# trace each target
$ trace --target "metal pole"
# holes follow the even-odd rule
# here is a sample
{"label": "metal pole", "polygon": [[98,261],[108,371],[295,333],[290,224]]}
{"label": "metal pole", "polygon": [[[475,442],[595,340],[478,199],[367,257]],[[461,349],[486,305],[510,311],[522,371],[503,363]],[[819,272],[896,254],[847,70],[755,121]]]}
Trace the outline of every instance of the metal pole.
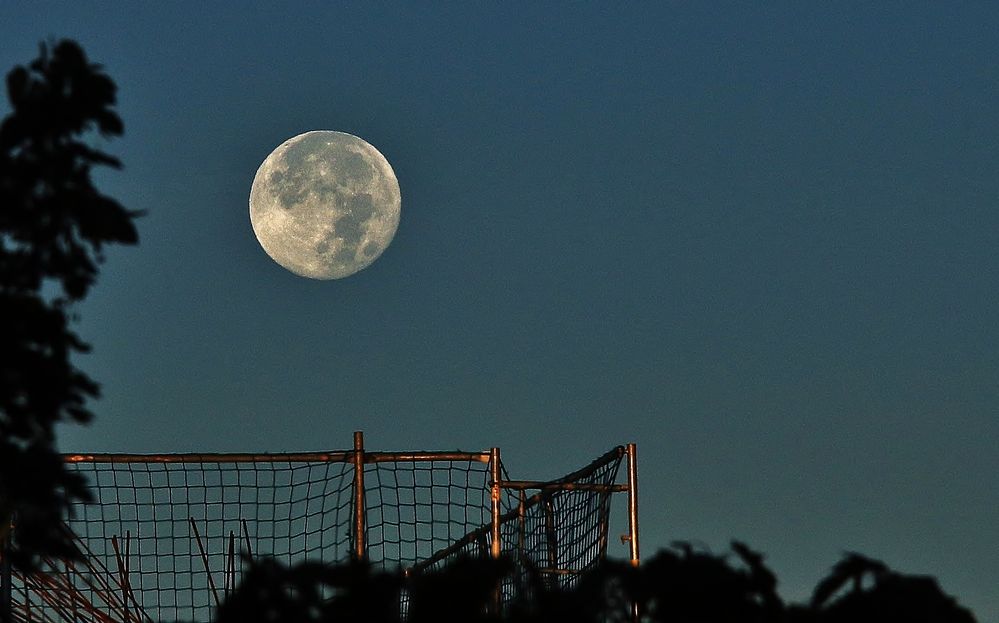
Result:
{"label": "metal pole", "polygon": [[[637,457],[636,446],[633,442],[626,446],[627,466],[628,502],[629,536],[630,562],[632,566],[638,567],[640,561],[639,554],[638,513],[637,499],[638,493],[637,466]],[[632,620],[637,623],[641,620],[640,604],[637,600],[631,604]]]}
{"label": "metal pole", "polygon": [[[491,535],[490,552],[492,560],[498,560],[502,554],[501,533],[501,516],[500,507],[501,485],[500,450],[494,446],[490,451],[490,463],[491,481],[490,485],[491,503]],[[500,579],[495,588],[493,596],[493,612],[497,617],[502,611],[502,579]]]}
{"label": "metal pole", "polygon": [[498,559],[502,551],[500,538],[500,499],[501,485],[500,452],[499,448],[493,447],[490,451],[491,487],[491,515],[492,519],[491,534],[491,558]]}
{"label": "metal pole", "polygon": [[354,455],[353,459],[355,472],[354,477],[354,523],[355,545],[354,557],[358,560],[364,560],[366,556],[365,527],[366,522],[364,480],[364,453],[363,432],[356,430],[353,434],[354,448]]}
{"label": "metal pole", "polygon": [[626,446],[627,460],[628,502],[629,537],[630,561],[633,566],[639,566],[639,540],[638,499],[637,457],[636,446],[633,442]]}

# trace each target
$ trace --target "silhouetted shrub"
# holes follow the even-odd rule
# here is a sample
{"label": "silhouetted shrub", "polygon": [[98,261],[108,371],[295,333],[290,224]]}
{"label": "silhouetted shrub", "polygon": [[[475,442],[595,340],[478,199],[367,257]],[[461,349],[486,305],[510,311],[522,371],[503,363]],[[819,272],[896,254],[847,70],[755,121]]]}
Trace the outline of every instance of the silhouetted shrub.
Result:
{"label": "silhouetted shrub", "polygon": [[399,620],[399,598],[402,579],[396,575],[375,571],[365,563],[350,563],[336,566],[308,563],[287,567],[272,560],[264,559],[249,564],[242,583],[218,610],[216,621],[220,623],[275,623],[280,622],[315,623],[330,621],[349,623],[392,623]]}
{"label": "silhouetted shrub", "polygon": [[[363,621],[380,623],[633,623],[636,609],[642,622],[658,623],[974,623],[974,617],[943,592],[932,578],[900,575],[879,562],[848,554],[818,586],[810,604],[786,605],[776,592],[777,578],[763,563],[762,555],[735,541],[730,554],[716,555],[681,542],[655,555],[637,568],[623,562],[608,561],[578,578],[571,588],[562,589],[527,564],[522,574],[509,560],[461,559],[442,569],[405,579],[400,574],[375,571],[363,562],[330,567],[308,563],[289,568],[266,559],[252,564],[242,584],[219,611],[218,623],[322,623]],[[513,594],[499,613],[495,608],[496,589],[501,585]]]}
{"label": "silhouetted shrub", "polygon": [[811,602],[811,609],[821,623],[876,623],[889,622],[924,623],[974,623],[975,619],[968,609],[960,607],[953,598],[943,593],[936,581],[932,577],[904,575],[890,570],[884,563],[870,559],[858,554],[848,554],[817,587]]}

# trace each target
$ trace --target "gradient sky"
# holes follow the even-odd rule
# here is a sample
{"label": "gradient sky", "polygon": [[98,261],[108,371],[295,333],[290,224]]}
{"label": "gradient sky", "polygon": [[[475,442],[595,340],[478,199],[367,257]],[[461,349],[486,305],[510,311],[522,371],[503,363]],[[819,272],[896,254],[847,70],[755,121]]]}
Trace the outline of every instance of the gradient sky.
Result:
{"label": "gradient sky", "polygon": [[[98,177],[102,188],[130,208],[145,210],[139,247],[112,251],[95,291],[81,308],[79,330],[95,349],[79,363],[104,385],[92,427],[61,429],[61,447],[72,451],[274,451],[345,448],[360,428],[370,449],[480,449],[498,445],[514,478],[551,478],[583,464],[616,444],[636,441],[640,456],[642,544],[646,556],[675,539],[694,539],[721,550],[735,537],[766,553],[786,597],[801,600],[845,550],[861,551],[905,572],[933,574],[983,621],[999,619],[999,67],[999,5],[983,2],[546,4],[299,3],[292,11],[273,3],[1,3],[0,68],[29,61],[43,38],[73,37],[118,83],[126,136],[107,145],[127,167]],[[361,136],[385,154],[398,175],[404,201],[394,243],[373,266],[341,282],[300,279],[266,257],[250,229],[247,200],[255,171],[272,149],[294,134],[329,128]]]}

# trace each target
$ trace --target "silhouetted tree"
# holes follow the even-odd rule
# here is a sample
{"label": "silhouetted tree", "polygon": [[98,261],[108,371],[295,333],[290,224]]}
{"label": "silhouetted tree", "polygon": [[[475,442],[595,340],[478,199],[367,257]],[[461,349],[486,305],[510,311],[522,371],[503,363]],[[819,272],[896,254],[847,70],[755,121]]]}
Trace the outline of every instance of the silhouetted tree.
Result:
{"label": "silhouetted tree", "polygon": [[124,127],[114,108],[117,87],[98,65],[91,64],[78,44],[64,39],[50,48],[42,44],[39,57],[26,67],[18,66],[8,73],[6,83],[12,113],[0,123],[0,376],[0,531],[6,534],[12,514],[16,517],[14,563],[31,565],[39,555],[69,556],[75,552],[60,525],[71,501],[88,498],[82,480],[66,471],[55,448],[54,429],[59,421],[86,422],[92,418],[86,402],[98,396],[98,385],[71,363],[72,354],[88,352],[89,347],[70,327],[73,305],[85,297],[96,278],[105,244],[138,242],[132,213],[93,186],[90,171],[101,166],[120,168],[120,161],[85,142],[96,132],[105,137],[120,136]]}
{"label": "silhouetted tree", "polygon": [[891,571],[884,563],[855,554],[848,554],[816,588],[811,603],[811,610],[816,616],[814,620],[823,623],[974,623],[975,619],[970,611],[958,605],[953,598],[943,593],[936,581],[932,577],[904,575]]}

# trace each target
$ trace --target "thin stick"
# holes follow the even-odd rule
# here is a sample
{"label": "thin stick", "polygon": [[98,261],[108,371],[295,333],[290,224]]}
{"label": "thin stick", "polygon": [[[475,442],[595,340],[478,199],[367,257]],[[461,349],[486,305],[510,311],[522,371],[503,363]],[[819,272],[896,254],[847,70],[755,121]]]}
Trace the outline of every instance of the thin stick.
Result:
{"label": "thin stick", "polygon": [[[55,580],[55,579],[40,573],[35,582],[35,591],[39,598],[43,603],[48,605],[60,615],[65,615],[65,605],[58,600],[61,595],[60,587]],[[49,618],[43,607],[40,612],[41,617],[47,619]],[[37,620],[31,618],[30,609],[28,609],[28,620]]]}
{"label": "thin stick", "polygon": [[[88,603],[82,593],[72,585],[66,586],[58,581],[64,577],[60,574],[52,576],[40,572],[35,577],[39,598],[53,610],[59,621],[67,621],[72,614],[72,620],[78,621],[79,619],[76,609],[77,603],[82,602],[84,609],[96,619],[109,622],[114,620],[98,610],[93,605]],[[43,608],[32,620],[55,621]],[[51,565],[54,571],[56,567]]]}
{"label": "thin stick", "polygon": [[129,623],[129,611],[127,601],[127,595],[124,566],[121,555],[116,534],[112,536],[111,540],[116,559],[118,569],[119,581],[122,592],[122,599],[124,607],[124,613],[125,623]]}
{"label": "thin stick", "polygon": [[[102,596],[109,608],[114,608],[117,604],[113,599],[116,594],[108,580],[115,581],[115,577],[99,558],[94,555],[78,535],[66,528],[71,537],[76,543],[80,552],[84,554],[84,559],[90,577],[94,578],[103,588],[97,588],[89,581],[87,575],[77,572],[81,579],[96,593]],[[151,623],[152,619],[145,612],[141,605],[137,602],[133,593],[129,590],[129,596],[136,612],[141,613],[147,622]]]}
{"label": "thin stick", "polygon": [[252,552],[249,534],[248,535],[248,530],[247,523],[245,519],[241,519],[242,528],[246,545],[247,555],[252,562]]}
{"label": "thin stick", "polygon": [[236,574],[235,557],[235,539],[234,532],[230,530],[228,555],[226,569],[227,572],[226,577],[227,582],[226,583],[225,596],[227,600],[231,591],[234,591],[235,587]]}
{"label": "thin stick", "polygon": [[[115,593],[105,582],[103,589],[94,586],[89,580],[87,575],[100,579],[101,573],[97,572],[93,562],[99,564],[79,537],[64,527],[68,536],[74,541],[80,553],[89,553],[82,558],[90,573],[82,574],[71,561],[52,559],[44,556],[41,561],[53,572],[47,573],[19,574],[21,579],[24,599],[23,609],[27,619],[55,623],[54,615],[61,621],[71,620],[77,622],[81,620],[79,609],[81,607],[96,620],[108,623],[115,623],[116,619],[103,612],[91,602],[72,580],[72,574],[76,573],[85,585],[102,598],[109,608],[115,609]],[[42,603],[52,608],[48,613],[44,607],[33,612],[29,589],[33,586]],[[107,577],[114,578],[107,569],[100,565]],[[58,572],[61,561],[66,573]],[[143,611],[136,603],[136,611]]]}
{"label": "thin stick", "polygon": [[[70,565],[68,562],[64,562],[66,585],[72,588],[75,588],[72,579]],[[74,597],[71,602],[71,610],[73,623],[78,623],[79,620],[77,608],[77,601]]]}
{"label": "thin stick", "polygon": [[124,603],[126,623],[130,620],[130,616],[128,600],[128,594],[131,592],[130,587],[130,531],[126,529],[125,548],[123,585],[124,597],[123,599]]}
{"label": "thin stick", "polygon": [[[66,592],[76,598],[77,603],[82,603],[85,610],[93,616],[109,623],[114,623],[119,620],[112,615],[123,615],[126,602],[119,602],[117,598],[118,591],[110,585],[113,583],[126,594],[136,615],[129,617],[139,621],[153,622],[152,620],[137,601],[131,587],[123,587],[120,582],[90,550],[84,542],[74,533],[67,531],[76,544],[83,557],[86,573],[81,572],[73,563],[67,564],[67,570],[71,569],[92,593],[100,598],[108,610],[105,614],[74,583],[70,583]],[[44,557],[44,562],[53,569],[57,568],[57,562]],[[130,547],[126,546],[126,552],[130,554]]]}
{"label": "thin stick", "polygon": [[208,558],[200,538],[200,534],[197,528],[194,517],[190,517],[190,523],[197,541],[198,546],[203,562],[210,587],[217,607],[220,607],[220,602],[215,584],[210,569]]}
{"label": "thin stick", "polygon": [[[95,594],[100,596],[109,611],[109,614],[100,613],[102,617],[108,620],[115,620],[109,615],[113,611],[117,614],[121,614],[123,605],[117,601],[117,593],[105,578],[109,578],[111,582],[119,583],[111,572],[98,560],[88,557],[84,559],[89,573],[82,573],[74,568],[81,581]],[[98,612],[97,607],[85,597],[81,597],[88,611],[93,613]],[[137,611],[142,612],[142,608],[135,604]],[[79,593],[74,584],[73,590]],[[90,552],[84,547],[83,551]],[[95,567],[94,561],[100,568]],[[51,565],[52,561],[46,561]]]}
{"label": "thin stick", "polygon": [[[75,572],[86,587],[101,598],[110,611],[116,609],[117,602],[115,598],[116,593],[105,584],[101,586],[95,586],[88,578],[87,574],[80,573],[73,565],[67,565],[67,588],[63,591],[74,606],[81,604],[85,611],[95,617],[110,621],[114,620],[110,615],[100,611],[96,605],[92,603],[74,582],[72,582],[70,574]],[[56,562],[45,557],[43,561],[52,568],[56,568]],[[96,577],[98,573],[94,567],[88,565],[89,574]],[[43,573],[39,577],[45,577]]]}

